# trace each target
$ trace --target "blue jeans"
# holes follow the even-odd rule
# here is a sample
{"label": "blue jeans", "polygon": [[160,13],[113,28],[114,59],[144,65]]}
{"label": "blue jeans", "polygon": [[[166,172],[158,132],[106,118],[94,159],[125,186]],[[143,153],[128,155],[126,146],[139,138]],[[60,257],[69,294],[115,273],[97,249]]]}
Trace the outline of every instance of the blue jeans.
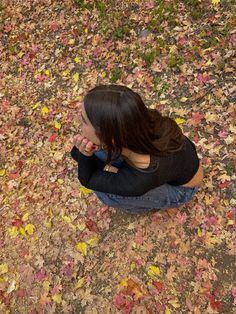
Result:
{"label": "blue jeans", "polygon": [[[197,192],[198,188],[194,188],[179,186],[175,186],[167,184],[162,185],[149,191],[141,196],[123,196],[107,193],[102,192],[94,191],[100,201],[109,206],[123,209],[131,213],[141,213],[149,211],[155,209],[178,207],[182,205],[191,199],[194,195]],[[111,164],[118,168],[122,168],[124,160],[120,157],[113,160]],[[107,155],[104,150],[101,150],[94,153],[100,159],[104,161]]]}

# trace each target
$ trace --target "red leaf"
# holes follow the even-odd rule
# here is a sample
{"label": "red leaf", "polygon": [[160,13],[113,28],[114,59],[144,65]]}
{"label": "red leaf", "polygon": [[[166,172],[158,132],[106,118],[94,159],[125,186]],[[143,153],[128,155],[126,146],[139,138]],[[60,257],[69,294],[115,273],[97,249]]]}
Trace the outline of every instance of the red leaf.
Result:
{"label": "red leaf", "polygon": [[214,296],[210,295],[209,297],[210,301],[210,304],[213,309],[218,310],[220,309],[222,305],[221,304],[220,302],[216,300]]}
{"label": "red leaf", "polygon": [[62,287],[63,286],[59,285],[54,287],[53,288],[51,292],[52,295],[60,293],[61,289],[62,291]]}
{"label": "red leaf", "polygon": [[14,180],[18,178],[20,173],[19,171],[17,172],[13,172],[9,173],[9,175],[8,176],[9,180]]}
{"label": "red leaf", "polygon": [[23,257],[25,257],[29,255],[29,249],[24,247],[23,247],[20,252],[20,256]]}
{"label": "red leaf", "polygon": [[186,213],[181,214],[181,213],[178,212],[176,218],[178,223],[180,224],[184,224],[187,218],[187,217]]}
{"label": "red leaf", "polygon": [[55,32],[56,31],[59,29],[59,24],[55,21],[50,24],[50,29]]}
{"label": "red leaf", "polygon": [[143,242],[143,234],[141,230],[138,230],[135,235],[135,243],[138,244],[142,244]]}
{"label": "red leaf", "polygon": [[119,294],[115,295],[115,296],[113,300],[114,300],[114,304],[119,310],[124,303],[125,305],[125,300],[123,295],[122,294]]}
{"label": "red leaf", "polygon": [[17,218],[13,221],[12,225],[17,227],[20,228],[23,224],[23,222],[18,218]]}
{"label": "red leaf", "polygon": [[31,60],[34,59],[38,50],[38,46],[34,44],[33,44],[29,52],[29,57]]}
{"label": "red leaf", "polygon": [[6,24],[4,27],[4,31],[5,33],[9,33],[12,29],[12,25],[10,24]]}
{"label": "red leaf", "polygon": [[211,217],[206,216],[205,219],[206,223],[211,226],[211,225],[215,225],[217,222],[217,220],[215,216],[209,216]]}
{"label": "red leaf", "polygon": [[178,80],[181,87],[183,84],[184,84],[187,78],[186,76],[182,75],[180,76],[179,76]]}
{"label": "red leaf", "polygon": [[98,47],[94,49],[93,54],[95,58],[96,56],[96,58],[100,57],[101,53],[102,53],[102,49],[99,47]]}
{"label": "red leaf", "polygon": [[218,136],[221,138],[226,138],[228,135],[228,131],[224,129],[222,129],[222,130],[218,132]]}
{"label": "red leaf", "polygon": [[220,186],[218,187],[222,189],[228,187],[230,183],[230,182],[226,180],[225,182],[221,183],[217,186]]}
{"label": "red leaf", "polygon": [[38,281],[42,281],[47,278],[47,275],[45,270],[43,269],[40,270],[40,271],[35,274],[35,280]]}
{"label": "red leaf", "polygon": [[158,291],[160,291],[164,288],[164,284],[162,282],[158,281],[153,281],[153,285],[157,288]]}
{"label": "red leaf", "polygon": [[124,309],[124,313],[127,314],[131,313],[132,310],[134,306],[134,302],[126,302],[125,308]]}
{"label": "red leaf", "polygon": [[178,44],[183,45],[185,45],[187,41],[187,39],[184,35],[182,38],[181,36],[178,40]]}
{"label": "red leaf", "polygon": [[197,80],[199,80],[205,84],[206,83],[209,81],[209,78],[207,74],[205,73],[203,74],[199,74],[197,78],[199,79]]}
{"label": "red leaf", "polygon": [[54,132],[53,134],[49,136],[48,141],[50,142],[54,142],[56,140],[57,136],[56,132],[55,134]]}
{"label": "red leaf", "polygon": [[37,82],[43,82],[45,79],[46,78],[44,74],[39,74],[39,76],[38,74],[36,78]]}
{"label": "red leaf", "polygon": [[227,213],[227,218],[232,219],[233,219],[235,213],[235,209],[233,209]]}
{"label": "red leaf", "polygon": [[16,293],[18,297],[24,297],[28,295],[26,294],[28,294],[26,289],[22,288],[19,289],[19,291],[18,289]]}
{"label": "red leaf", "polygon": [[204,117],[204,115],[198,112],[197,112],[193,114],[192,115],[192,119],[193,119],[196,124],[197,122],[197,124],[201,122],[201,121]]}
{"label": "red leaf", "polygon": [[27,53],[22,59],[20,62],[22,65],[26,65],[30,63],[29,53]]}
{"label": "red leaf", "polygon": [[86,226],[89,230],[93,232],[97,232],[98,230],[97,225],[93,220],[89,219],[88,220],[87,219],[85,223],[86,225]]}

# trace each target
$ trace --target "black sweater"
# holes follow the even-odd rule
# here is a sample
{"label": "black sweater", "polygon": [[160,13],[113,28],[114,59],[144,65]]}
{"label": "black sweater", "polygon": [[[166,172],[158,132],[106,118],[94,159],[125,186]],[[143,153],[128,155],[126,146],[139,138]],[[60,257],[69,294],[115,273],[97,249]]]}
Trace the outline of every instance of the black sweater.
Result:
{"label": "black sweater", "polygon": [[101,161],[94,155],[89,157],[84,155],[74,146],[71,151],[72,158],[78,162],[78,178],[84,187],[97,191],[124,196],[140,196],[148,192],[148,191],[166,183],[177,186],[182,185],[190,181],[197,171],[199,166],[199,159],[197,155],[195,146],[186,136],[185,141],[185,145],[181,151],[164,156],[150,156],[150,163],[149,168],[143,169],[134,168],[124,161],[123,166],[119,168],[117,173],[110,172],[102,170],[105,166],[105,162]]}

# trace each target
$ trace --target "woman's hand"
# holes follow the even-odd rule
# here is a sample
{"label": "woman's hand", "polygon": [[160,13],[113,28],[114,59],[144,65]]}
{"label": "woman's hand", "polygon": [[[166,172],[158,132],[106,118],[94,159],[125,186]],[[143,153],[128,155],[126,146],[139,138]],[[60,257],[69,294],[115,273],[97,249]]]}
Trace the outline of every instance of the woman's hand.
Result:
{"label": "woman's hand", "polygon": [[81,135],[76,135],[73,140],[74,144],[79,150],[80,152],[86,156],[92,156],[94,152],[94,151],[98,150],[99,146],[90,141],[85,137]]}

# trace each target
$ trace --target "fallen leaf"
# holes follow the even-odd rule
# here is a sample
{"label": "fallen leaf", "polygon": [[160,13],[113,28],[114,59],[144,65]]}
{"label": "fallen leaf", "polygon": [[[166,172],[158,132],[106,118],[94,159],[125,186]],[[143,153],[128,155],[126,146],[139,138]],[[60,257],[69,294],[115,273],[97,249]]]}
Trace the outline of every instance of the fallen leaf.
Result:
{"label": "fallen leaf", "polygon": [[160,275],[160,269],[158,267],[154,266],[149,266],[148,269],[148,274],[151,278],[155,280],[156,278],[156,276]]}
{"label": "fallen leaf", "polygon": [[25,229],[25,231],[29,234],[27,235],[32,235],[35,231],[36,228],[35,227],[33,224],[27,224],[24,229]]}
{"label": "fallen leaf", "polygon": [[8,272],[8,266],[5,262],[4,264],[0,264],[0,275],[2,275]]}
{"label": "fallen leaf", "polygon": [[84,242],[78,242],[76,245],[76,249],[80,252],[85,256],[87,255],[87,244]]}

